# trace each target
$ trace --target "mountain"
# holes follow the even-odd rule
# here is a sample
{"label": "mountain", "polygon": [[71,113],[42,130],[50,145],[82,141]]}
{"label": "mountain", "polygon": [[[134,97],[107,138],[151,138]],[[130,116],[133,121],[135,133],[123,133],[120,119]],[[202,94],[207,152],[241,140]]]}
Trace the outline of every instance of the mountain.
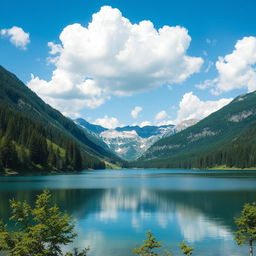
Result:
{"label": "mountain", "polygon": [[100,134],[100,133],[105,131],[109,129],[103,127],[99,125],[95,125],[88,122],[82,118],[78,118],[74,120],[75,122],[76,123],[84,128],[89,129],[87,130],[91,131],[96,134]]}
{"label": "mountain", "polygon": [[248,168],[254,168],[255,170],[256,164],[256,123],[255,121],[245,129],[236,137],[231,141],[225,145],[214,151],[209,153],[202,156],[197,160],[197,164],[199,168],[212,167],[218,166],[221,167],[228,167],[243,168],[241,169]]}
{"label": "mountain", "polygon": [[99,135],[101,132],[105,131],[109,130],[108,129],[101,126],[92,124],[81,118],[79,118],[74,120],[73,120],[76,125],[85,132],[88,138],[96,144],[103,148],[107,151],[112,151],[109,147],[102,139]]}
{"label": "mountain", "polygon": [[118,155],[124,159],[129,161],[134,160],[141,156],[152,144],[158,140],[163,136],[163,131],[158,131],[160,132],[156,135],[151,136],[147,138],[140,137],[135,130],[125,131],[119,131],[115,129],[113,130],[108,130],[101,133],[100,136],[107,145]]}
{"label": "mountain", "polygon": [[256,102],[256,91],[236,97],[231,103],[192,126],[172,136],[167,137],[160,140],[151,146],[138,160],[134,166],[141,167],[186,168],[210,168],[222,165],[230,167],[239,167],[248,168],[256,165],[253,159],[255,158],[255,147],[252,141],[255,141]]}
{"label": "mountain", "polygon": [[[0,65],[0,110],[1,116],[0,131],[0,159],[6,159],[3,157],[4,149],[12,149],[13,153],[15,150],[18,158],[20,152],[23,151],[23,157],[27,158],[28,167],[36,169],[40,164],[43,170],[53,166],[49,165],[49,159],[46,159],[44,163],[38,163],[31,159],[33,142],[41,147],[47,156],[60,159],[63,164],[57,164],[65,169],[66,166],[69,169],[76,169],[74,163],[77,159],[74,157],[81,159],[80,168],[104,168],[106,161],[119,164],[122,164],[122,160],[105,148],[96,143],[92,139],[92,135],[81,129],[71,120],[65,117],[58,111],[49,106],[25,85],[13,74],[9,72]],[[62,169],[55,166],[54,169]],[[8,167],[5,162],[4,167]],[[64,165],[65,161],[68,165]]]}
{"label": "mountain", "polygon": [[120,131],[121,132],[125,131],[127,132],[131,131],[135,131],[139,137],[144,138],[149,138],[156,135],[162,134],[167,131],[165,130],[170,130],[170,128],[174,127],[174,125],[170,125],[154,126],[148,126],[150,125],[142,127],[138,126],[129,126],[119,127],[115,128],[116,131]]}
{"label": "mountain", "polygon": [[101,126],[92,124],[81,118],[73,120],[77,125],[93,135],[95,137],[97,137],[99,142],[102,141],[102,146],[105,147],[105,145],[113,152],[114,152],[121,158],[129,161],[134,160],[141,156],[152,144],[164,136],[168,132],[174,134],[173,125],[154,126],[146,126],[142,127],[136,126],[130,126],[118,127],[114,129],[108,129]]}
{"label": "mountain", "polygon": [[152,126],[146,126],[142,127],[136,126],[130,126],[118,127],[114,129],[107,129],[101,126],[91,124],[83,119],[80,118],[75,120],[75,123],[87,130],[91,130],[92,133],[100,139],[114,152],[120,157],[126,160],[131,161],[135,160],[141,156],[151,145],[157,141],[162,138],[176,133],[186,128],[191,125],[195,124],[198,120],[189,120],[182,123],[176,126],[172,125]]}

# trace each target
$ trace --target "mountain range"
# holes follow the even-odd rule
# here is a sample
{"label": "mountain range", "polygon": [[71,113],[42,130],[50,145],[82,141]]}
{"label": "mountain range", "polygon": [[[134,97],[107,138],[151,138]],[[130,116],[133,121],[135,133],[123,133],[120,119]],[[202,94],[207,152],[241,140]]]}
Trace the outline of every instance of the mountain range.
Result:
{"label": "mountain range", "polygon": [[74,120],[69,119],[43,101],[13,74],[0,66],[0,170],[36,171],[61,170],[74,170],[124,167],[159,168],[219,168],[234,167],[245,168],[256,167],[256,92],[241,95],[234,99],[231,103],[200,121],[196,120],[187,120],[177,125],[147,126],[127,126],[108,129],[98,125],[92,124],[81,118]]}
{"label": "mountain range", "polygon": [[90,132],[96,137],[100,139],[114,152],[120,157],[126,160],[131,161],[135,160],[141,156],[149,147],[162,138],[172,135],[196,123],[199,120],[188,120],[183,122],[176,126],[172,125],[150,126],[146,126],[142,127],[138,126],[129,126],[117,127],[114,129],[108,129],[101,126],[92,124],[81,118],[79,118],[73,121],[88,132]]}

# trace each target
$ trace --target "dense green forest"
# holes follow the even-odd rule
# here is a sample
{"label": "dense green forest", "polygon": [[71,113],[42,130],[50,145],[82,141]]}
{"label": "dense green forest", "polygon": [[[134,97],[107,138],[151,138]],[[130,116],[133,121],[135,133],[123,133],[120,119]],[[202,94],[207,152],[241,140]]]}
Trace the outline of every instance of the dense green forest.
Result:
{"label": "dense green forest", "polygon": [[131,164],[133,166],[147,168],[201,168],[228,167],[247,168],[256,167],[256,149],[255,145],[256,139],[256,92],[242,95],[233,100],[232,102],[223,108],[207,117],[193,126],[181,132],[163,139],[157,142],[136,162]]}
{"label": "dense green forest", "polygon": [[74,139],[78,141],[85,151],[92,154],[110,161],[117,162],[121,161],[116,155],[100,146],[91,139],[91,135],[86,133],[84,130],[78,128],[76,124],[71,120],[62,115],[61,113],[47,104],[32,91],[22,82],[13,74],[9,72],[0,66],[0,103],[8,104],[12,108],[23,113],[24,114],[29,116],[35,120],[41,121],[45,125],[50,125],[56,128],[61,132],[67,136],[70,136]]}
{"label": "dense green forest", "polygon": [[223,166],[230,167],[247,168],[256,167],[256,122],[251,125],[236,138],[231,142],[221,148],[207,154],[203,155],[195,160],[198,161],[194,165],[200,168],[212,168],[216,166]]}
{"label": "dense green forest", "polygon": [[44,125],[40,122],[10,108],[6,105],[0,103],[0,165],[1,169],[22,170],[78,170],[91,168],[95,169],[100,168],[105,168],[105,164],[101,161],[89,155],[85,152],[81,150],[79,146],[75,141],[68,138],[61,133],[58,132],[49,125]]}
{"label": "dense green forest", "polygon": [[0,136],[0,150],[1,160],[0,162],[1,170],[5,169],[29,171],[34,170],[76,170],[92,168],[105,168],[105,162],[122,165],[123,161],[114,154],[102,146],[89,134],[84,130],[80,129],[73,121],[65,117],[58,111],[49,106],[25,85],[13,74],[9,72],[0,66],[0,107],[1,111]]}

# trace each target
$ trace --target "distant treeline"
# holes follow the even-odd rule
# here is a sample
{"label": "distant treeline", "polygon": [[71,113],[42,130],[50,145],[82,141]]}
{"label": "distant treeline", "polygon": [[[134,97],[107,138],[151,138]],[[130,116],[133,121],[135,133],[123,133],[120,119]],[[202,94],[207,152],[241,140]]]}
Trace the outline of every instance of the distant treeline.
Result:
{"label": "distant treeline", "polygon": [[7,169],[22,171],[39,170],[68,170],[72,171],[92,168],[93,169],[100,169],[105,168],[104,162],[103,162],[83,151],[76,141],[62,133],[50,125],[46,125],[22,113],[11,108],[6,104],[0,104],[0,170]]}
{"label": "distant treeline", "polygon": [[230,143],[228,145],[224,146],[220,149],[216,150],[213,152],[202,156],[197,159],[197,166],[200,168],[219,166],[224,165],[230,167],[247,168],[256,167],[256,122],[255,122]]}

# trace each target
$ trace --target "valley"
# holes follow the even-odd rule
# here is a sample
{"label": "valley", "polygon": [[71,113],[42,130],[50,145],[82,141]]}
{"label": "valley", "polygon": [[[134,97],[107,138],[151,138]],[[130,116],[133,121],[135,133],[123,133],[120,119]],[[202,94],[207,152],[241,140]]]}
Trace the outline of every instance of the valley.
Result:
{"label": "valley", "polygon": [[91,124],[81,118],[75,120],[76,124],[90,132],[95,136],[102,140],[108,146],[110,150],[114,151],[117,155],[125,160],[129,161],[133,161],[137,159],[145,153],[149,147],[162,138],[170,136],[183,130],[193,125],[199,121],[197,120],[187,120],[175,126],[173,125],[151,126],[130,126],[118,127],[114,129],[107,129],[101,126]]}
{"label": "valley", "polygon": [[1,149],[1,164],[2,168],[9,171],[24,170],[72,170],[92,169],[113,168],[124,168],[128,167],[143,168],[196,168],[200,169],[229,168],[255,168],[256,164],[255,132],[256,126],[256,93],[254,92],[238,96],[229,104],[200,121],[195,119],[185,120],[177,125],[147,126],[125,126],[108,129],[102,126],[89,123],[85,119],[79,118],[73,121],[65,117],[59,112],[43,102],[36,94],[31,91],[11,73],[1,67],[0,72],[0,87],[1,127],[2,137],[0,145]]}

